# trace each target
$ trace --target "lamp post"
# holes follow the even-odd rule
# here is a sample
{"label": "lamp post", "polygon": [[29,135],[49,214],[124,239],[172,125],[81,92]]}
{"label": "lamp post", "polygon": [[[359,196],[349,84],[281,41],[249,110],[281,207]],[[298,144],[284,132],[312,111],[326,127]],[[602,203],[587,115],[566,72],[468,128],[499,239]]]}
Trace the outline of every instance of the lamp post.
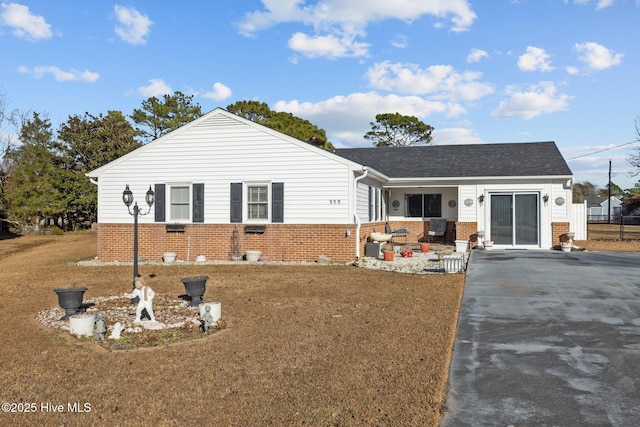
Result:
{"label": "lamp post", "polygon": [[[127,207],[130,215],[134,216],[134,242],[133,275],[132,289],[135,289],[135,281],[139,274],[138,273],[138,217],[149,213],[154,202],[154,193],[150,186],[146,194],[145,199],[149,207],[147,212],[142,213],[136,201],[134,204],[134,198],[132,192],[127,184],[122,196],[122,200]],[[131,303],[134,304],[138,302],[138,297],[132,299]],[[133,208],[130,207],[133,203]]]}

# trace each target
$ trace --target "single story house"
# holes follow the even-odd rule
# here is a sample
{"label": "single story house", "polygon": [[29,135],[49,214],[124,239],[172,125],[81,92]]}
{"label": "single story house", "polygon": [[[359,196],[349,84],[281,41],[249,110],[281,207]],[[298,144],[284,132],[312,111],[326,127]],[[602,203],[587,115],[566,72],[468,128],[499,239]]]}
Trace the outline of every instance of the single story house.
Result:
{"label": "single story house", "polygon": [[[123,202],[123,191],[128,184],[143,214],[139,219],[139,257],[160,262],[163,252],[175,252],[179,260],[193,261],[200,254],[211,260],[228,260],[238,245],[244,250],[259,250],[272,261],[313,261],[323,254],[340,263],[363,257],[366,240],[373,231],[384,232],[387,221],[392,229],[405,228],[410,230],[409,240],[414,242],[426,238],[432,218],[447,218],[446,241],[470,240],[472,245],[479,229],[495,242],[494,247],[550,249],[573,227],[572,174],[554,142],[341,149],[329,152],[218,108],[182,127],[86,174],[98,188],[97,258],[102,261],[131,261],[133,250],[133,220]],[[155,192],[155,201],[149,208],[145,202],[145,194],[150,187]]]}
{"label": "single story house", "polygon": [[608,197],[604,196],[588,196],[583,199],[587,202],[587,219],[591,221],[607,221],[610,215],[612,219],[620,217],[621,211],[622,201],[615,196]]}

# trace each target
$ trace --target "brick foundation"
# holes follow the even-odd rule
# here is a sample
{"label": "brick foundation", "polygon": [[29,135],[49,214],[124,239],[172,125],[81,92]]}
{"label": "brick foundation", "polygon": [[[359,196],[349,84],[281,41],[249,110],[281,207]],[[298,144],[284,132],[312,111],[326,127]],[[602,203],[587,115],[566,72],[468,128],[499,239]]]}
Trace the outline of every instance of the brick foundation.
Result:
{"label": "brick foundation", "polygon": [[[273,261],[300,262],[313,262],[321,255],[327,256],[336,262],[347,262],[355,260],[356,228],[355,224],[266,224],[264,234],[243,233],[245,224],[186,224],[183,232],[168,232],[164,224],[139,224],[138,230],[139,236],[138,252],[140,257],[152,262],[162,262],[162,252],[176,252],[178,260],[194,261],[197,255],[203,255],[209,260],[229,260],[231,256],[231,236],[235,227],[239,232],[242,254],[246,250],[260,250],[264,256]],[[133,258],[133,224],[97,224],[97,258],[103,262],[131,262]],[[408,237],[408,242],[428,241],[429,222],[397,221],[390,224],[392,228],[407,228],[411,231]],[[364,257],[366,240],[372,231],[385,232],[385,222],[362,224],[360,234],[360,255]],[[448,222],[445,243],[453,244],[455,222]],[[404,238],[396,238],[395,242],[404,242]]]}
{"label": "brick foundation", "polygon": [[[293,262],[314,261],[322,254],[337,262],[347,262],[355,259],[355,225],[301,225],[267,224],[263,234],[244,234],[244,224],[186,224],[183,232],[168,232],[164,224],[139,224],[138,232],[139,236],[138,253],[148,261],[162,262],[162,252],[176,252],[179,260],[193,261],[197,255],[203,255],[209,260],[229,260],[231,255],[231,236],[235,227],[238,231],[243,255],[245,250],[261,250],[263,255],[273,261],[286,261]],[[131,262],[133,258],[133,224],[98,224],[97,256],[99,261],[108,262],[119,261]],[[347,230],[351,236],[346,237]]]}
{"label": "brick foundation", "polygon": [[477,222],[456,222],[456,240],[469,240],[469,247],[472,248],[477,246],[477,233],[478,229]]}

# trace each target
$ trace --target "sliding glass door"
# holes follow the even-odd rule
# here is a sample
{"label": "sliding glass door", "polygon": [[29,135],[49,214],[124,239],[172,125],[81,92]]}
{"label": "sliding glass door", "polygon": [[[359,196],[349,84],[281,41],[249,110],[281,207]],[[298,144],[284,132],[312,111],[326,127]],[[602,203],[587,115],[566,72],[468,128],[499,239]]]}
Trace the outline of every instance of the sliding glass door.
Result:
{"label": "sliding glass door", "polygon": [[514,246],[518,245],[535,246],[539,246],[539,194],[535,193],[500,193],[502,194],[491,194],[490,222],[491,226],[491,237],[496,245],[509,245]]}

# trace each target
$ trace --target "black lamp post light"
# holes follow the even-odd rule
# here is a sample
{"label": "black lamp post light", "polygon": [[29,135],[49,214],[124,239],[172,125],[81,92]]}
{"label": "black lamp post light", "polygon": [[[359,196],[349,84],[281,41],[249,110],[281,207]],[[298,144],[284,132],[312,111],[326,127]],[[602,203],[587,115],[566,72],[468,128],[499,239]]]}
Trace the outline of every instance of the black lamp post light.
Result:
{"label": "black lamp post light", "polygon": [[[145,197],[145,200],[148,205],[148,210],[143,213],[138,206],[137,202],[134,203],[134,197],[132,192],[127,184],[122,196],[122,200],[127,207],[130,215],[134,216],[134,233],[133,276],[132,289],[135,289],[135,279],[139,276],[138,271],[138,217],[149,213],[154,202],[155,194],[150,185]],[[132,300],[132,304],[139,302],[137,297]],[[133,208],[130,207],[133,203]]]}

